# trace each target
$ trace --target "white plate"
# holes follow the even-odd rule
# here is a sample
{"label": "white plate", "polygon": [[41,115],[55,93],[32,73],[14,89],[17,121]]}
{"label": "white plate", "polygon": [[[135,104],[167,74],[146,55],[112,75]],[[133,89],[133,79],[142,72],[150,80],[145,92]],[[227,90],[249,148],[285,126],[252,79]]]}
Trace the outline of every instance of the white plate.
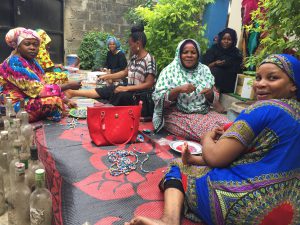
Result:
{"label": "white plate", "polygon": [[184,143],[185,142],[187,142],[190,150],[191,152],[191,154],[201,154],[202,152],[202,146],[198,143],[190,141],[181,140],[179,141],[174,141],[169,144],[170,147],[175,151],[180,153],[182,152],[181,147]]}
{"label": "white plate", "polygon": [[88,71],[87,76],[95,77],[93,76],[99,76],[107,74],[106,72],[96,71],[91,71],[93,72],[89,72]]}
{"label": "white plate", "polygon": [[74,100],[77,104],[78,108],[85,108],[94,106],[95,100],[93,99],[74,99]]}
{"label": "white plate", "polygon": [[79,68],[68,66],[64,66],[65,69],[71,71],[78,71],[79,69]]}
{"label": "white plate", "polygon": [[108,73],[106,72],[98,72],[98,76],[106,75]]}

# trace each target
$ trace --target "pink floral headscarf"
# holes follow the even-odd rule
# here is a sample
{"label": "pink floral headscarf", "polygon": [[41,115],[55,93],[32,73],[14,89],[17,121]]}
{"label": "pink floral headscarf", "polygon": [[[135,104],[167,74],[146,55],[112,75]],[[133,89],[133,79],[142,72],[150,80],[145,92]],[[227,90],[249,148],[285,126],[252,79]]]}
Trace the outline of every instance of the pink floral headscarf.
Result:
{"label": "pink floral headscarf", "polygon": [[22,27],[18,27],[8,31],[8,32],[6,35],[5,40],[8,45],[13,48],[16,49],[21,42],[25,39],[28,38],[32,39],[33,38],[39,41],[40,43],[40,38],[37,32],[33,30],[24,28]]}

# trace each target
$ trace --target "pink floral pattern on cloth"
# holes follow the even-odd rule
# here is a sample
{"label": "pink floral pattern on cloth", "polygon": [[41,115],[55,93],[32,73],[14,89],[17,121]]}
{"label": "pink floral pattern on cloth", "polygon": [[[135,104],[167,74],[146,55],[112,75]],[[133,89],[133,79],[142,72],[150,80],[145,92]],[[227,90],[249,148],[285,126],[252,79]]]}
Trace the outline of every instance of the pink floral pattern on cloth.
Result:
{"label": "pink floral pattern on cloth", "polygon": [[46,119],[54,121],[60,121],[62,111],[64,111],[64,106],[63,101],[60,97],[56,96],[52,96],[50,97],[38,98],[34,99],[30,99],[26,102],[25,106],[25,110],[29,113],[29,121],[31,122],[35,122],[41,120]]}
{"label": "pink floral pattern on cloth", "polygon": [[189,114],[181,112],[174,107],[166,109],[165,118],[165,124],[164,128],[171,133],[185,138],[197,141],[201,141],[201,137],[207,132],[217,127],[223,126],[231,121],[224,115],[218,113],[214,111],[210,111],[206,114]]}
{"label": "pink floral pattern on cloth", "polygon": [[41,97],[59,96],[61,96],[62,93],[61,90],[60,86],[56,84],[49,84],[45,85],[43,89],[41,91],[39,95]]}
{"label": "pink floral pattern on cloth", "polygon": [[1,66],[0,71],[3,77],[6,82],[4,85],[4,93],[8,94],[13,91],[16,96],[9,95],[14,99],[19,100],[19,98],[31,97],[32,98],[40,97],[61,96],[61,90],[59,85],[55,84],[44,84],[43,75],[44,71],[36,61],[35,59],[30,62],[21,57],[14,55],[5,60]]}
{"label": "pink floral pattern on cloth", "polygon": [[29,61],[19,56],[13,55],[3,62],[0,67],[0,71],[3,79],[1,83],[3,87],[3,94],[9,95],[15,105],[21,100],[25,99],[25,109],[29,114],[29,118],[31,122],[46,118],[50,120],[60,121],[62,112],[64,109],[63,101],[64,95],[60,88],[60,86],[56,84],[44,84],[43,75],[44,71],[36,61],[34,60]]}
{"label": "pink floral pattern on cloth", "polygon": [[37,32],[33,30],[24,28],[22,27],[19,27],[9,30],[5,37],[5,42],[6,40],[7,45],[15,49],[22,41],[23,40],[27,38],[32,38],[37,39],[40,43],[40,38]]}

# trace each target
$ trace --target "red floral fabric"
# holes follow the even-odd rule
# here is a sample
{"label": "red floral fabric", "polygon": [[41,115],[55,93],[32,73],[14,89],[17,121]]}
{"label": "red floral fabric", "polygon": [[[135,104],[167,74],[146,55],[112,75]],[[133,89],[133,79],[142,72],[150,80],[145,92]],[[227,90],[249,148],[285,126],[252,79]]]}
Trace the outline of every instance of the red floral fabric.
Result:
{"label": "red floral fabric", "polygon": [[[116,146],[97,147],[91,143],[87,127],[85,121],[81,121],[77,128],[67,129],[67,124],[65,120],[58,124],[49,124],[44,126],[44,129],[39,131],[38,140],[40,144],[40,158],[44,162],[48,176],[48,184],[53,196],[54,224],[83,224],[86,220],[95,225],[110,224],[122,224],[137,215],[159,218],[162,214],[163,208],[163,194],[159,189],[158,184],[164,173],[169,161],[175,157],[179,157],[176,152],[174,155],[166,145],[159,144],[150,140],[151,136],[145,136],[145,143],[137,143],[125,146]],[[148,153],[149,159],[143,165],[143,169],[151,171],[146,173],[140,170],[140,163],[136,169],[127,175],[112,176],[109,171],[110,164],[107,158],[108,151],[114,150],[125,149],[141,153],[136,153],[142,162]],[[151,129],[150,123],[142,123],[139,129]],[[184,218],[181,224],[188,225],[196,224]],[[173,139],[176,137],[166,135],[160,139],[169,140]]]}

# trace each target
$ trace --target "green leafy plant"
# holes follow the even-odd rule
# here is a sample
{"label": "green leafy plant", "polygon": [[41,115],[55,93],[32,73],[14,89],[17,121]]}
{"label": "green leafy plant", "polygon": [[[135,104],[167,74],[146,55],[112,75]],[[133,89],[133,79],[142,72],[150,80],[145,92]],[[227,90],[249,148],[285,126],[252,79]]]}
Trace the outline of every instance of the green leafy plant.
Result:
{"label": "green leafy plant", "polygon": [[260,0],[258,4],[258,9],[252,12],[252,20],[259,25],[257,26],[252,25],[244,27],[250,32],[253,31],[261,33],[260,41],[260,45],[258,51],[251,57],[247,58],[246,63],[246,67],[250,65],[255,65],[263,60],[267,55],[277,53],[292,53],[299,56],[300,54],[299,50],[300,46],[300,27],[299,23],[300,19],[300,15],[299,11],[300,7],[300,1],[298,0],[281,1],[277,0]]}
{"label": "green leafy plant", "polygon": [[135,9],[135,12],[140,19],[146,24],[145,31],[148,40],[147,47],[150,53],[154,55],[156,59],[158,71],[159,72],[173,60],[176,48],[179,42],[187,38],[192,38],[198,41],[202,50],[206,49],[209,41],[204,37],[206,26],[202,24],[201,18],[206,4],[214,2],[213,0],[160,0],[159,2],[151,7],[146,7],[140,6]]}
{"label": "green leafy plant", "polygon": [[105,42],[107,37],[109,36],[109,33],[102,32],[96,31],[90,31],[92,32],[87,32],[84,36],[79,49],[78,54],[78,55],[80,59],[80,67],[83,69],[92,69],[99,68],[103,66],[105,61],[107,52],[108,50]]}
{"label": "green leafy plant", "polygon": [[135,0],[135,7],[131,7],[128,11],[128,12],[125,13],[124,18],[131,24],[139,24],[144,23],[143,18],[138,15],[135,10],[135,8],[139,6],[144,7],[151,9],[152,9],[155,4],[156,3],[152,0]]}

